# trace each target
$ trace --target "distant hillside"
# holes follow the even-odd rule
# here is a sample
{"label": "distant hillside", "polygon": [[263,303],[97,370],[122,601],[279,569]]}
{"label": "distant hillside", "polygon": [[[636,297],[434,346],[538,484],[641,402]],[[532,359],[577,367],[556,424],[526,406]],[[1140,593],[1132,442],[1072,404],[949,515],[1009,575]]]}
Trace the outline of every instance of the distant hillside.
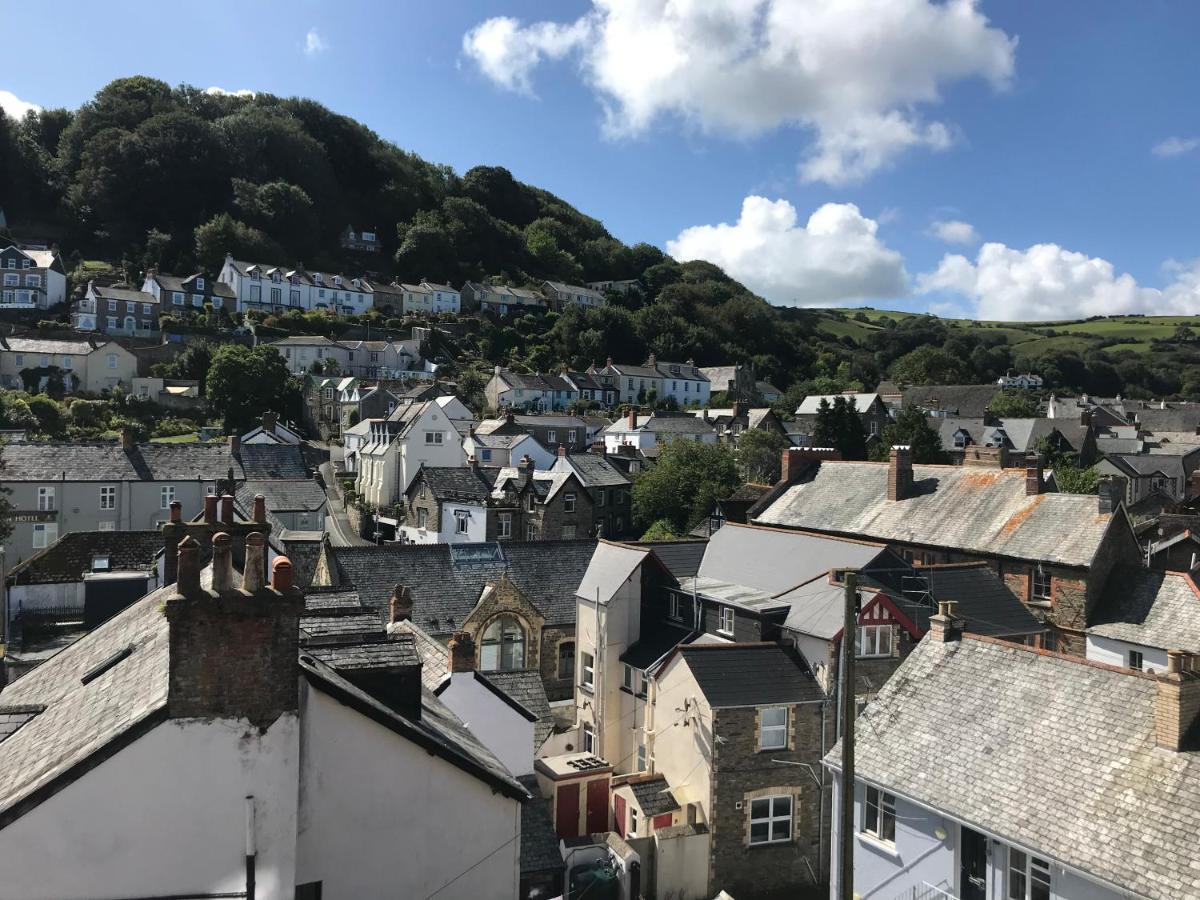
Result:
{"label": "distant hillside", "polygon": [[[1047,325],[968,323],[871,310],[809,310],[773,307],[708,262],[678,263],[648,243],[630,247],[613,238],[600,222],[547,191],[516,181],[506,169],[482,166],[461,174],[398,148],[359,123],[306,99],[215,94],[142,77],[114,80],[77,111],[45,110],[15,122],[0,113],[0,199],[12,228],[58,241],[72,270],[88,259],[121,264],[133,280],[150,265],[169,272],[214,271],[225,254],[327,270],[453,282],[489,277],[520,285],[548,278],[571,282],[637,278],[645,288],[597,308],[468,327],[459,346],[445,349],[450,369],[479,375],[497,363],[538,370],[614,359],[639,362],[648,355],[700,364],[754,363],[758,376],[795,395],[871,386],[885,376],[926,383],[991,380],[1010,368],[1032,368],[1057,389],[1156,396],[1182,394],[1200,396],[1200,353],[1174,320],[1105,320]],[[371,254],[340,250],[339,235],[347,225],[377,232],[384,252]],[[81,267],[75,287],[88,277]]]}

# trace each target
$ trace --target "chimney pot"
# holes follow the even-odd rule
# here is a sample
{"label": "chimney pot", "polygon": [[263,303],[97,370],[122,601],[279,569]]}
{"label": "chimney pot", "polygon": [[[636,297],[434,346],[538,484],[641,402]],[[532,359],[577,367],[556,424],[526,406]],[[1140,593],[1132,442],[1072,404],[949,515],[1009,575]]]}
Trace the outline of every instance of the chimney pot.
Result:
{"label": "chimney pot", "polygon": [[170,509],[169,520],[174,523],[182,523],[182,506],[181,502],[177,500],[173,500],[170,504]]}
{"label": "chimney pot", "polygon": [[1193,655],[1180,649],[1168,649],[1167,672],[1157,677],[1154,713],[1157,743],[1162,747],[1175,751],[1191,749],[1194,743],[1196,725],[1200,715],[1200,678],[1195,670],[1195,661]]}
{"label": "chimney pot", "polygon": [[220,499],[220,519],[223,524],[232,524],[234,521],[234,500],[233,496],[229,494],[225,494]]}
{"label": "chimney pot", "polygon": [[265,536],[259,532],[252,532],[245,537],[245,559],[242,586],[243,591],[254,593],[265,587],[265,547],[266,543]]}
{"label": "chimney pot", "polygon": [[278,556],[272,564],[272,581],[271,585],[276,592],[283,593],[290,591],[293,586],[293,567],[288,557]]}
{"label": "chimney pot", "polygon": [[963,621],[956,616],[957,602],[952,600],[939,600],[938,605],[938,613],[930,618],[929,637],[933,642],[942,643],[956,641],[961,638]]}
{"label": "chimney pot", "polygon": [[628,412],[627,417],[627,426],[629,430],[636,430],[637,426],[637,421],[638,411],[636,407],[631,407]]}
{"label": "chimney pot", "polygon": [[475,651],[473,639],[469,633],[460,630],[452,636],[448,644],[449,656],[449,667],[451,673],[470,672],[475,669]]}
{"label": "chimney pot", "polygon": [[176,585],[176,593],[183,596],[193,596],[200,591],[200,574],[199,545],[191,536],[187,536],[178,544],[178,555]]}
{"label": "chimney pot", "polygon": [[390,622],[393,624],[411,619],[413,607],[413,598],[411,590],[407,585],[396,583],[390,603]]}
{"label": "chimney pot", "polygon": [[266,501],[264,495],[260,494],[256,494],[253,501],[252,521],[258,524],[262,524],[266,522]]}
{"label": "chimney pot", "polygon": [[213,536],[212,543],[213,552],[212,563],[212,589],[219,593],[231,590],[235,587],[233,574],[232,541],[231,536],[223,531]]}
{"label": "chimney pot", "polygon": [[217,520],[219,497],[215,494],[210,494],[205,496],[204,501],[204,522],[207,524],[215,524]]}

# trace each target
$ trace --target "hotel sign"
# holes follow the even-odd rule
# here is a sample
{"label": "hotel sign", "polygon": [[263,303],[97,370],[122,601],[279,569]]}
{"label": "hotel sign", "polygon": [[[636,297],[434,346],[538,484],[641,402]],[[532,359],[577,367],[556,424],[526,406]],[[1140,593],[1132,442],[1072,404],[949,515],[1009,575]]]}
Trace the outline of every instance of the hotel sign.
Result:
{"label": "hotel sign", "polygon": [[57,511],[23,511],[17,510],[12,513],[10,517],[10,521],[17,524],[26,523],[52,523],[57,521]]}

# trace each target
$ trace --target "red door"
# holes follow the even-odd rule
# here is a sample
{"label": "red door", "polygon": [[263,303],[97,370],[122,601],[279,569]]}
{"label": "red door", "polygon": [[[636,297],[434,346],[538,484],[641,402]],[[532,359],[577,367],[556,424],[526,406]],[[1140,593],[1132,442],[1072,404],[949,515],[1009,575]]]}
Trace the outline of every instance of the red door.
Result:
{"label": "red door", "polygon": [[626,803],[623,797],[619,795],[614,795],[613,801],[615,824],[616,831],[623,838],[625,837]]}
{"label": "red door", "polygon": [[587,784],[587,804],[586,825],[588,834],[607,832],[609,828],[608,803],[608,783],[606,779],[596,779]]}
{"label": "red door", "polygon": [[578,782],[560,784],[557,791],[556,828],[557,836],[561,838],[575,837],[579,835],[580,790]]}

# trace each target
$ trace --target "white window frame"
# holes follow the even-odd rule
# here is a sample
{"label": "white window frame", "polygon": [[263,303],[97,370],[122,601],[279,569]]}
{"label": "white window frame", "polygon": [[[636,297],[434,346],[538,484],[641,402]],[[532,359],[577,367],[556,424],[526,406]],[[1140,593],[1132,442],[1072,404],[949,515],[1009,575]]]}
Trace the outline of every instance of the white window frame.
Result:
{"label": "white window frame", "polygon": [[623,687],[631,692],[634,690],[634,670],[629,664],[623,664]]}
{"label": "white window frame", "polygon": [[563,498],[564,513],[574,513],[576,509],[577,496],[575,492],[565,492]]}
{"label": "white window frame", "polygon": [[628,808],[629,812],[629,820],[628,835],[631,837],[636,837],[637,835],[638,820],[637,811],[631,804]]}
{"label": "white window frame", "polygon": [[456,523],[456,534],[468,534],[470,514],[468,510],[455,510],[454,515]]}
{"label": "white window frame", "polygon": [[1010,846],[1008,850],[1009,857],[1006,869],[1006,889],[1005,896],[1011,900],[1033,900],[1033,889],[1035,882],[1040,886],[1045,888],[1045,897],[1053,897],[1052,874],[1049,861]]}
{"label": "white window frame", "polygon": [[887,658],[892,656],[893,640],[893,627],[889,625],[860,625],[856,630],[856,658]]}
{"label": "white window frame", "polygon": [[[747,802],[747,815],[749,819],[748,842],[753,846],[790,842],[793,838],[794,824],[794,799],[790,793],[753,798]],[[767,837],[756,839],[754,835],[754,825],[763,823],[767,825]],[[786,812],[778,812],[776,800],[786,802]],[[766,803],[766,815],[755,815],[762,807],[762,803]],[[786,835],[777,836],[777,829],[781,830],[786,824]]]}
{"label": "white window frame", "polygon": [[675,621],[682,621],[682,599],[679,594],[673,593],[668,594],[668,618]]}
{"label": "white window frame", "polygon": [[557,438],[557,431],[554,429],[547,429],[547,441],[548,445],[555,443]]}
{"label": "white window frame", "polygon": [[719,610],[718,633],[730,636],[734,634],[735,614],[733,608],[728,606],[720,606]]}
{"label": "white window frame", "polygon": [[526,542],[532,542],[537,540],[537,528],[535,523],[528,523],[526,530]]}
{"label": "white window frame", "polygon": [[38,511],[55,511],[55,488],[51,486],[47,487],[38,487]]}
{"label": "white window frame", "polygon": [[57,541],[58,535],[58,527],[57,523],[38,523],[33,526],[32,533],[32,545],[33,549],[44,549]]}
{"label": "white window frame", "polygon": [[106,358],[106,365],[108,369],[116,370],[117,366],[117,362],[118,358],[116,354],[108,354]]}
{"label": "white window frame", "polygon": [[425,431],[425,444],[432,446],[442,446],[444,438],[443,432],[437,431]]}
{"label": "white window frame", "polygon": [[595,746],[596,742],[595,737],[595,730],[591,724],[585,722],[582,727],[581,750],[586,753],[595,754],[596,752]]}
{"label": "white window frame", "polygon": [[504,538],[512,538],[512,513],[505,512],[498,515],[498,524],[497,537]]}
{"label": "white window frame", "polygon": [[160,487],[160,509],[165,510],[170,509],[170,505],[175,499],[176,494],[174,485],[164,485]]}
{"label": "white window frame", "polygon": [[580,674],[580,686],[590,691],[595,689],[595,662],[594,655],[585,651],[579,652],[580,662],[579,668]]}
{"label": "white window frame", "polygon": [[1044,569],[1040,563],[1033,568],[1030,577],[1030,596],[1032,600],[1047,601],[1052,600],[1052,577]]}
{"label": "white window frame", "polygon": [[116,499],[117,491],[115,485],[102,485],[99,490],[99,508],[102,510],[116,510]]}
{"label": "white window frame", "polygon": [[[759,750],[777,750],[786,749],[788,745],[788,735],[790,715],[790,710],[785,706],[764,708],[760,710]],[[783,721],[774,721],[781,715]]]}
{"label": "white window frame", "polygon": [[647,771],[647,753],[645,744],[639,744],[637,748],[637,771],[642,772]]}
{"label": "white window frame", "polygon": [[1128,663],[1127,667],[1132,670],[1139,671],[1145,671],[1144,652],[1132,649],[1128,651]]}
{"label": "white window frame", "polygon": [[865,787],[861,832],[881,844],[894,847],[896,823],[895,796],[869,785]]}

